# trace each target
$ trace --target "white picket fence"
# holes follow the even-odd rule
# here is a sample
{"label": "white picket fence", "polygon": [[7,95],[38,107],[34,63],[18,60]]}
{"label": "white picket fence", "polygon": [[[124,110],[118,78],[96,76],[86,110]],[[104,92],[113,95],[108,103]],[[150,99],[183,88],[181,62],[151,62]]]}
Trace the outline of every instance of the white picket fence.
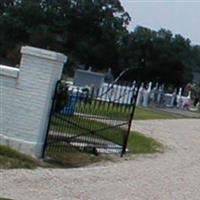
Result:
{"label": "white picket fence", "polygon": [[132,87],[128,86],[123,86],[114,84],[114,85],[106,83],[105,82],[99,90],[97,95],[97,99],[99,100],[116,103],[122,104],[126,104],[130,105],[132,102],[133,97],[136,87],[135,89],[134,83]]}

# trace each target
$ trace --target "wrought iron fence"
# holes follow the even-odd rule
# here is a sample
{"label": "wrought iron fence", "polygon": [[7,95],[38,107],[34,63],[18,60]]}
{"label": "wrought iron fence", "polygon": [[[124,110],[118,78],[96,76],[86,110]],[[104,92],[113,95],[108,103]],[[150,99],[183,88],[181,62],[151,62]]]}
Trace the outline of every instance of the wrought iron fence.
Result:
{"label": "wrought iron fence", "polygon": [[127,83],[123,82],[114,85],[110,84],[105,84],[100,88],[80,88],[67,85],[60,80],[57,85],[53,101],[52,109],[49,123],[44,151],[44,155],[49,155],[55,152],[64,152],[76,150],[81,151],[90,151],[96,153],[119,153],[122,155],[126,152],[126,148],[132,119],[134,114],[135,107],[139,86],[134,82]]}

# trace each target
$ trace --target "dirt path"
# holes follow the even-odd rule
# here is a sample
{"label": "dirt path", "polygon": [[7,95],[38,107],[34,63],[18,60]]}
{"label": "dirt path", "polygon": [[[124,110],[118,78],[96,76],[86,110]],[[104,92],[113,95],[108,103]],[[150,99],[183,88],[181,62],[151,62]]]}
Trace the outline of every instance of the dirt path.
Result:
{"label": "dirt path", "polygon": [[167,149],[165,153],[152,156],[141,156],[137,157],[133,160],[124,161],[115,163],[109,163],[99,166],[75,169],[51,169],[23,170],[0,170],[0,197],[7,197],[18,200],[42,200],[48,199],[65,200],[82,199],[87,200],[91,199],[104,200],[129,200],[185,200],[200,200],[200,119],[180,119],[182,120],[142,121],[138,121],[132,126],[138,130],[156,138],[166,145]]}

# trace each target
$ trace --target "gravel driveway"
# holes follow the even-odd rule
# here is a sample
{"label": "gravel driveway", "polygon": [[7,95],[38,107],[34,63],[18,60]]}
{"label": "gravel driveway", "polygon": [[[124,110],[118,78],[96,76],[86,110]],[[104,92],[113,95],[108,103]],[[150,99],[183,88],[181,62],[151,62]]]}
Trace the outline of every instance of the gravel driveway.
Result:
{"label": "gravel driveway", "polygon": [[133,200],[200,200],[200,119],[181,119],[179,120],[168,120],[136,121],[133,127],[138,130],[156,138],[166,145],[166,152],[163,154],[159,154],[148,156],[138,156],[131,160],[127,160],[123,159],[122,162],[101,164],[100,166],[93,166],[75,169],[51,169],[23,170],[0,170],[0,197],[8,197],[17,200],[41,200],[45,199],[52,200],[65,200],[82,199],[87,200],[91,199],[104,200],[124,200],[128,199]]}

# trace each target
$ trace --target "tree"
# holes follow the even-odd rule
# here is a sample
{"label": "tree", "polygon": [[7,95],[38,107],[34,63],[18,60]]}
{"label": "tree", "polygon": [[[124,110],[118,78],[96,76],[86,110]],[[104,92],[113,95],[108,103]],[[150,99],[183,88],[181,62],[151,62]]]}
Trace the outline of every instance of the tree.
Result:
{"label": "tree", "polygon": [[[118,50],[117,43],[123,32],[127,32],[126,27],[130,20],[129,14],[125,12],[119,0],[38,0],[23,0],[17,1],[12,0],[9,5],[5,0],[3,4],[1,2],[2,12],[0,18],[0,27],[2,31],[0,37],[1,46],[0,55],[7,58],[8,53],[22,45],[25,44],[58,51],[62,52],[68,55],[72,63],[79,65],[78,64],[90,65],[97,69],[104,69],[109,66],[113,67],[117,65]],[[13,61],[15,63],[17,59]]]}
{"label": "tree", "polygon": [[135,66],[139,66],[139,70],[134,70],[121,77],[126,79],[133,80],[139,74],[142,81],[155,81],[180,86],[192,80],[192,70],[200,71],[200,47],[191,45],[190,40],[186,39],[180,35],[173,35],[171,31],[163,29],[156,31],[143,27],[138,26],[133,32],[128,32],[126,27],[131,20],[129,15],[123,8],[119,0],[21,0],[1,0],[0,5],[0,62],[13,65],[19,62],[20,55],[19,50],[22,45],[30,45],[47,49],[61,52],[67,55],[69,59],[67,67],[72,72],[79,64],[86,67],[92,66],[95,71],[106,71],[110,67],[116,76],[125,69]]}
{"label": "tree", "polygon": [[[122,55],[121,60],[121,65],[134,65],[142,67],[140,71],[143,81],[156,81],[162,83],[171,84],[176,86],[180,86],[186,84],[192,80],[192,69],[197,60],[200,55],[196,50],[196,56],[194,56],[194,50],[191,45],[189,40],[184,38],[180,35],[173,36],[170,30],[161,29],[157,32],[144,27],[137,27],[134,31],[124,36],[121,42],[120,53]],[[132,73],[129,73],[127,78],[133,79],[136,78],[136,74],[133,70]],[[143,64],[140,62],[143,61]]]}

